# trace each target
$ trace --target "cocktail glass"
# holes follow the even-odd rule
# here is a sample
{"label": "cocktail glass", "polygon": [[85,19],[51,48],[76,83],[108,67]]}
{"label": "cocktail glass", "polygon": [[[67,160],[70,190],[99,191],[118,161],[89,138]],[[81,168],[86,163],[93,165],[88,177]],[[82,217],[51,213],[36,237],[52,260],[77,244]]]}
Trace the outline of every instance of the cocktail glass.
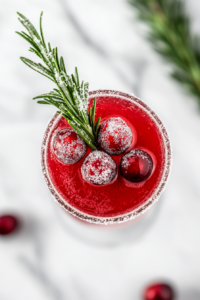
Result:
{"label": "cocktail glass", "polygon": [[135,229],[137,223],[141,222],[141,216],[145,216],[147,212],[156,202],[159,198],[165,187],[169,176],[171,164],[171,148],[169,139],[168,134],[164,126],[160,120],[154,112],[142,101],[134,96],[130,94],[125,93],[111,90],[97,90],[89,93],[89,100],[96,97],[105,96],[110,97],[108,96],[116,97],[127,100],[132,102],[149,116],[151,120],[155,125],[160,134],[162,140],[163,158],[163,164],[162,173],[158,184],[148,199],[143,203],[131,211],[123,214],[117,215],[110,217],[105,217],[97,216],[90,214],[84,212],[76,208],[67,202],[59,192],[56,188],[52,182],[49,172],[48,168],[47,155],[47,150],[51,134],[55,126],[62,116],[56,113],[52,118],[47,126],[42,144],[41,153],[42,160],[41,161],[43,174],[47,185],[54,199],[65,211],[72,216],[63,215],[62,213],[62,219],[66,217],[66,219],[72,220],[71,216],[75,217],[74,221],[70,221],[70,225],[78,220],[84,221],[81,224],[80,221],[78,227],[80,231],[80,226],[88,228],[88,224],[84,224],[84,222],[88,222],[92,224],[99,225],[112,225],[111,228],[119,228],[119,224],[129,222],[125,224],[134,224]]}

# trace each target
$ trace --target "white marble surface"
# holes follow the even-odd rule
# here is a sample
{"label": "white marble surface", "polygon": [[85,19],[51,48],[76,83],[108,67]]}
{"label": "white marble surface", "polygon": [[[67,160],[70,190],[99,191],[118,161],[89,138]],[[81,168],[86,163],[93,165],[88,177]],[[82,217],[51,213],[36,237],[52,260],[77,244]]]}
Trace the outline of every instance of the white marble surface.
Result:
{"label": "white marble surface", "polygon": [[[146,28],[134,20],[134,14],[125,1],[121,0],[45,0],[0,0],[0,66],[1,70],[0,93],[0,213],[8,211],[18,213],[23,223],[21,231],[13,237],[0,238],[0,300],[62,300],[66,299],[81,300],[140,300],[143,288],[151,281],[160,280],[170,281],[176,288],[178,300],[200,300],[200,240],[199,236],[200,220],[200,161],[199,157],[200,141],[199,131],[200,125],[200,112],[194,99],[188,95],[175,83],[168,76],[169,67],[155,54],[142,36]],[[29,69],[19,60],[19,56],[34,58],[32,54],[27,52],[28,44],[13,32],[22,29],[15,12],[20,11],[37,24],[41,9],[44,11],[44,28],[46,39],[59,48],[59,53],[65,57],[67,69],[71,74],[75,65],[79,67],[80,76],[90,82],[90,89],[113,89],[134,93],[155,110],[168,129],[171,138],[174,154],[172,174],[159,209],[159,213],[147,232],[138,239],[134,239],[114,247],[105,247],[95,246],[81,240],[66,230],[60,221],[54,205],[42,177],[40,165],[40,146],[46,124],[54,112],[54,108],[36,105],[31,99],[38,94],[49,91],[52,87],[51,82]],[[187,0],[188,13],[191,15],[194,32],[200,32],[200,5],[198,0]]]}

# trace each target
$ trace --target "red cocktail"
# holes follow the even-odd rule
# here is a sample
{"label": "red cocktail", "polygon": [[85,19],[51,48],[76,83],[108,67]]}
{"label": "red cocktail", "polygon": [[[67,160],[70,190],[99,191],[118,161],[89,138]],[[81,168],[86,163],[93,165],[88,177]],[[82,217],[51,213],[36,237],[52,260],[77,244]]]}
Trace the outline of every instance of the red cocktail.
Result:
{"label": "red cocktail", "polygon": [[[171,164],[171,151],[169,139],[166,131],[162,123],[151,109],[140,100],[133,96],[124,93],[113,91],[94,91],[89,93],[89,106],[90,108],[95,97],[97,100],[95,118],[102,117],[101,123],[105,120],[111,117],[120,118],[125,121],[131,129],[133,137],[130,145],[122,154],[114,155],[110,154],[116,165],[116,176],[109,184],[103,185],[97,185],[84,180],[81,168],[85,159],[92,151],[88,146],[83,158],[74,164],[66,164],[57,157],[53,145],[56,134],[62,129],[66,128],[70,128],[68,121],[58,114],[54,115],[46,130],[42,146],[42,164],[43,172],[48,186],[54,198],[66,211],[79,218],[86,221],[99,224],[118,223],[132,219],[144,212],[157,200],[164,188],[168,178]],[[149,175],[141,181],[135,182],[126,179],[123,175],[122,160],[125,154],[136,150],[140,153],[145,153],[151,157],[153,167]]]}

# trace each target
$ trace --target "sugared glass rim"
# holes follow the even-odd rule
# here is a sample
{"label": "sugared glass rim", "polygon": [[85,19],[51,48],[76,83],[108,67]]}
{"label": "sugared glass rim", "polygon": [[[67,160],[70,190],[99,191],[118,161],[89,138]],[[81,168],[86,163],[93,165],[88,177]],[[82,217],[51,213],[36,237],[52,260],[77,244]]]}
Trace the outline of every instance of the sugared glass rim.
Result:
{"label": "sugared glass rim", "polygon": [[111,217],[100,217],[88,214],[81,211],[69,204],[59,193],[54,186],[49,175],[47,163],[47,148],[49,139],[52,131],[54,127],[59,120],[62,116],[56,112],[48,124],[44,136],[41,149],[41,159],[42,171],[47,185],[55,201],[63,208],[69,213],[76,217],[80,219],[91,223],[102,224],[112,224],[125,222],[131,220],[144,213],[157,201],[164,189],[166,185],[167,181],[169,177],[171,165],[171,148],[168,134],[163,124],[155,113],[142,101],[133,95],[113,90],[97,90],[89,92],[89,98],[101,96],[110,96],[108,95],[116,96],[127,99],[135,103],[147,113],[155,123],[161,134],[163,140],[165,155],[165,160],[162,177],[157,187],[154,192],[149,199],[139,206],[132,211],[127,213]]}

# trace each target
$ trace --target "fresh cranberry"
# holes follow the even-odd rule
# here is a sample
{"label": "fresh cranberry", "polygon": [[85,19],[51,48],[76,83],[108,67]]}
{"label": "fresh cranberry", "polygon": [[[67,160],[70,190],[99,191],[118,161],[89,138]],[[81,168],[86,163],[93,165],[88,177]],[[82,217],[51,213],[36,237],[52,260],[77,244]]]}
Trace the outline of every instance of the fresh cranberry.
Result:
{"label": "fresh cranberry", "polygon": [[0,216],[0,235],[7,235],[12,233],[17,229],[18,225],[18,221],[16,217],[12,215],[4,215]]}
{"label": "fresh cranberry", "polygon": [[120,171],[123,177],[129,181],[134,182],[141,182],[145,180],[151,175],[153,168],[153,161],[151,157],[147,152],[143,150],[135,149],[126,154],[121,158],[120,165]]}
{"label": "fresh cranberry", "polygon": [[147,287],[144,293],[144,300],[173,300],[174,298],[174,292],[171,286],[167,284],[161,283],[157,283],[152,285],[151,285]]}
{"label": "fresh cranberry", "polygon": [[57,132],[54,138],[53,143],[54,152],[58,159],[59,158],[63,163],[68,164],[74,164],[80,160],[82,158],[83,158],[86,153],[87,147],[84,141],[73,129],[69,128],[65,128]]}
{"label": "fresh cranberry", "polygon": [[99,127],[98,138],[98,143],[101,149],[102,149],[106,152],[111,155],[118,155],[126,151],[130,146],[132,141],[133,135],[131,129],[124,120],[119,117],[110,117],[102,122]]}
{"label": "fresh cranberry", "polygon": [[97,150],[92,152],[85,159],[81,168],[82,177],[87,181],[93,184],[98,185],[104,185],[108,184],[116,177],[117,171],[117,167],[115,162],[107,153],[100,151]]}

